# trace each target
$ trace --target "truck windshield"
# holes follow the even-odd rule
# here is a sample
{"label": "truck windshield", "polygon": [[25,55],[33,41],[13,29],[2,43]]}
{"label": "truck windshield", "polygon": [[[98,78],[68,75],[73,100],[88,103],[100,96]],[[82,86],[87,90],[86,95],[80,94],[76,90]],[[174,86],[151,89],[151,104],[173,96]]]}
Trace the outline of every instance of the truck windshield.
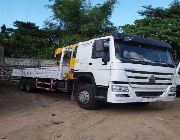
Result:
{"label": "truck windshield", "polygon": [[123,42],[118,40],[115,40],[116,53],[116,57],[122,61],[125,61],[139,63],[144,63],[158,65],[170,66],[174,67],[174,62],[173,62],[171,54],[169,50],[168,49],[155,46],[148,45],[144,44],[145,45],[141,44],[127,42]]}

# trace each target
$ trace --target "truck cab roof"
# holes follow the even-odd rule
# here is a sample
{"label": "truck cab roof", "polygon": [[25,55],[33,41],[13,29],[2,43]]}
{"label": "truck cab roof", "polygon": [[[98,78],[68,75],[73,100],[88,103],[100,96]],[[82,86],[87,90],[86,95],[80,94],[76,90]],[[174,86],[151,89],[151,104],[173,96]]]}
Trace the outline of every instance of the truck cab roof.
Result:
{"label": "truck cab roof", "polygon": [[119,39],[131,42],[138,42],[136,43],[151,45],[159,47],[163,47],[168,49],[172,49],[171,45],[169,45],[169,44],[162,41],[159,41],[147,38],[137,36],[125,34],[123,33],[115,33],[112,35],[115,39]]}

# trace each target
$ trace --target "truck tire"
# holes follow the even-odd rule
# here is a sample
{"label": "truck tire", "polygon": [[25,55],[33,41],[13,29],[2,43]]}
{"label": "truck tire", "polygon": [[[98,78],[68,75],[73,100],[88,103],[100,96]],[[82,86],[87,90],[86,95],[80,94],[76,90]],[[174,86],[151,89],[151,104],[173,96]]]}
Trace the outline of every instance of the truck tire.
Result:
{"label": "truck tire", "polygon": [[22,91],[26,91],[26,79],[25,78],[21,78],[20,81],[19,89]]}
{"label": "truck tire", "polygon": [[35,89],[35,79],[25,79],[27,80],[26,83],[26,87],[25,85],[26,89],[25,87],[26,92],[27,92],[31,93],[35,91],[36,87]]}
{"label": "truck tire", "polygon": [[88,84],[84,84],[86,85],[82,85],[77,91],[76,94],[76,98],[78,103],[81,108],[88,110],[94,110],[98,108],[98,106],[99,108],[98,103],[95,99],[94,94],[95,90],[94,90],[92,85]]}

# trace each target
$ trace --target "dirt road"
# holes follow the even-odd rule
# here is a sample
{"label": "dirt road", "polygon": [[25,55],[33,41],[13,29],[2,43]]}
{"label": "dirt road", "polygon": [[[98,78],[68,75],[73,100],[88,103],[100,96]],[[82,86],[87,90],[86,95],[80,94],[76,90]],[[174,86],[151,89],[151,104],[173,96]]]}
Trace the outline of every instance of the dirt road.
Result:
{"label": "dirt road", "polygon": [[91,111],[84,110],[79,107],[76,102],[71,102],[69,93],[35,93],[31,94],[25,93],[19,91],[16,84],[4,84],[0,83],[0,139],[13,140],[161,140],[180,140],[180,99],[178,99],[174,102],[166,103],[157,103],[144,107],[135,107],[131,105],[121,104],[116,105],[112,104],[108,104],[99,110]]}

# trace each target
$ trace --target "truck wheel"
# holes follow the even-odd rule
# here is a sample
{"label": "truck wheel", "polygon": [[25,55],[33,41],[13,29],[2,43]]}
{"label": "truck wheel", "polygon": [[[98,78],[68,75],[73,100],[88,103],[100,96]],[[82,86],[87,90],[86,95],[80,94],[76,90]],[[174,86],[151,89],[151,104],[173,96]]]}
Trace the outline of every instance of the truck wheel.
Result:
{"label": "truck wheel", "polygon": [[25,78],[21,78],[20,80],[20,84],[19,87],[21,91],[26,91],[26,79]]}
{"label": "truck wheel", "polygon": [[35,79],[27,79],[26,84],[25,88],[26,87],[25,89],[27,93],[28,91],[30,93],[35,91]]}
{"label": "truck wheel", "polygon": [[92,85],[88,84],[84,85],[82,85],[77,91],[76,95],[77,101],[80,107],[87,110],[93,110],[98,108],[98,104],[94,97],[94,90]]}

